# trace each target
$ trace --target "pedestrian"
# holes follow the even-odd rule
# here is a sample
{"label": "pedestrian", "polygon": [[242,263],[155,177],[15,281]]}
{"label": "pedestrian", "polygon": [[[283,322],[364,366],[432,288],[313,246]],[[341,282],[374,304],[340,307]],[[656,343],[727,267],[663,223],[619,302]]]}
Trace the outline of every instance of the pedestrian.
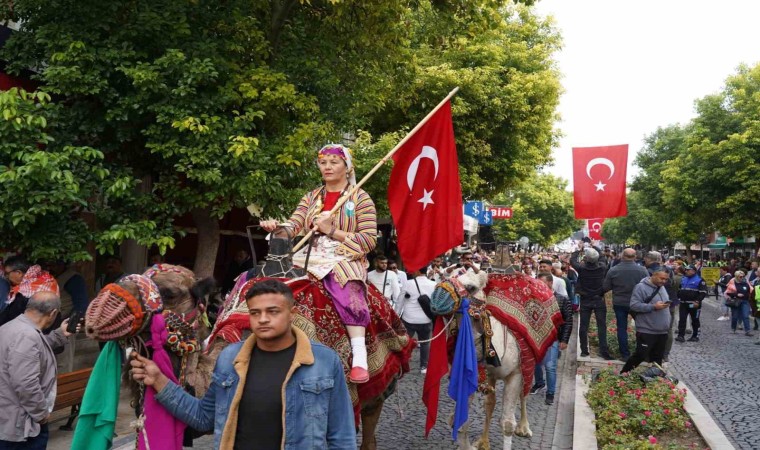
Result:
{"label": "pedestrian", "polygon": [[[558,277],[553,277],[553,284],[552,291],[560,293],[563,297],[568,297],[567,287],[563,279],[557,276]],[[539,261],[539,273],[553,273],[553,264],[552,260],[548,259],[543,259]]]}
{"label": "pedestrian", "polygon": [[731,309],[726,305],[726,290],[730,281],[734,277],[729,271],[729,266],[722,266],[720,269],[720,277],[717,283],[717,299],[720,304],[721,316],[716,320],[721,321],[730,320],[730,313]]}
{"label": "pedestrian", "polygon": [[24,312],[0,328],[0,411],[0,450],[42,450],[47,447],[48,435],[48,423],[56,398],[57,364],[53,348],[65,346],[69,334],[66,330],[69,320],[63,321],[61,327],[46,335],[41,331],[48,328],[56,321],[60,311],[61,303],[57,293],[42,291],[33,294],[26,303]]}
{"label": "pedestrian", "polygon": [[[412,278],[405,283],[405,293],[403,312],[401,318],[405,326],[410,337],[415,337],[419,341],[426,341],[430,339],[432,330],[432,319],[429,315],[430,299],[435,288],[436,283],[428,279],[423,273],[427,272],[426,267],[414,272]],[[420,372],[426,375],[430,349],[430,342],[424,342],[420,344]],[[425,300],[426,295],[428,313],[425,311],[425,307],[420,304],[420,299]]]}
{"label": "pedestrian", "polygon": [[745,273],[738,269],[734,274],[734,278],[730,280],[725,294],[736,303],[731,308],[731,329],[735,334],[738,322],[741,321],[743,324],[746,336],[753,336],[750,330],[750,325],[749,317],[751,309],[749,303],[750,299],[752,298],[753,288],[745,278]]}
{"label": "pedestrian", "polygon": [[631,298],[630,309],[636,313],[635,325],[636,329],[636,348],[634,354],[629,357],[621,370],[621,374],[631,371],[644,361],[649,361],[662,365],[667,339],[668,331],[670,327],[670,314],[668,310],[670,299],[664,286],[669,278],[669,273],[664,266],[660,266],[653,274],[643,280],[634,288]]}
{"label": "pedestrian", "polygon": [[474,262],[473,258],[473,254],[470,250],[466,250],[459,256],[459,264],[451,265],[445,269],[446,274],[448,278],[456,278],[468,272],[479,273],[480,269]]}
{"label": "pedestrian", "polygon": [[589,356],[588,337],[588,331],[591,315],[594,314],[596,320],[599,342],[599,355],[606,360],[614,359],[609,355],[607,343],[606,304],[603,295],[603,283],[606,271],[606,261],[600,259],[598,250],[591,247],[583,248],[583,241],[580,245],[584,252],[583,260],[580,262],[580,249],[571,254],[570,263],[578,274],[578,282],[576,286],[576,291],[580,296],[580,320],[579,335],[582,357]]}
{"label": "pedestrian", "polygon": [[679,309],[678,336],[676,342],[685,342],[686,323],[687,317],[691,317],[692,335],[688,340],[690,342],[699,342],[700,318],[700,314],[702,302],[707,295],[707,288],[706,283],[697,273],[696,266],[689,265],[684,268],[685,274],[678,289]]}
{"label": "pedestrian", "polygon": [[[388,270],[396,274],[398,282],[399,288],[399,292],[398,299],[402,304],[400,308],[403,312],[403,303],[402,301],[405,295],[405,285],[408,278],[407,273],[398,269],[398,262],[392,259],[388,259]],[[398,313],[401,315],[401,312]]]}
{"label": "pedestrian", "polygon": [[23,256],[12,256],[5,261],[4,268],[5,277],[11,286],[6,302],[6,307],[0,313],[0,327],[24,313],[29,300],[36,292],[52,292],[59,296],[59,286],[55,278],[38,265],[30,265]]}
{"label": "pedestrian", "polygon": [[86,282],[84,278],[73,266],[62,260],[55,260],[48,263],[48,270],[51,275],[55,277],[58,285],[61,290],[60,294],[61,300],[61,316],[68,317],[75,310],[84,315],[89,302],[89,297]]}
{"label": "pedestrian", "polygon": [[[568,344],[572,330],[573,316],[571,301],[566,297],[555,291],[554,295],[562,315],[563,323],[557,326],[557,338],[547,352],[543,360],[536,365],[534,373],[535,382],[529,393],[534,394],[546,390],[545,404],[552,405],[556,394],[556,373],[560,352],[567,349]],[[543,282],[548,288],[552,289],[553,285],[553,276],[547,272],[540,272],[537,278]]]}
{"label": "pedestrian", "polygon": [[135,354],[130,363],[133,379],[155,389],[156,399],[172,415],[199,431],[214,431],[214,449],[228,450],[245,448],[267,450],[286,448],[331,449],[356,449],[354,416],[340,358],[333,350],[321,344],[310,341],[304,332],[293,326],[295,302],[289,287],[278,280],[270,279],[255,284],[245,295],[250,314],[251,336],[244,341],[229,346],[222,351],[215,364],[210,387],[202,399],[196,398],[168,379],[153,361]]}
{"label": "pedestrian", "polygon": [[627,360],[630,356],[628,344],[628,318],[630,314],[630,303],[633,290],[639,283],[643,279],[649,276],[647,269],[635,263],[636,255],[636,251],[632,248],[625,248],[622,253],[621,262],[613,267],[607,272],[603,284],[603,288],[605,292],[612,291],[613,299],[613,308],[616,318],[617,336],[622,360]]}
{"label": "pedestrian", "polygon": [[[656,251],[650,251],[643,256],[643,264],[646,268],[650,276],[662,267],[668,272],[669,276],[668,280],[664,286],[669,296],[670,301],[669,306],[669,312],[671,316],[671,324],[668,335],[663,361],[668,361],[674,338],[674,329],[677,324],[676,320],[679,301],[677,291],[683,274],[666,265],[662,265],[663,259],[661,253]],[[675,268],[683,267],[676,263]]]}
{"label": "pedestrian", "polygon": [[100,275],[96,281],[95,288],[95,292],[100,292],[105,285],[118,282],[123,277],[126,275],[122,268],[122,260],[119,256],[111,255],[106,259],[105,272]]}
{"label": "pedestrian", "polygon": [[367,274],[367,281],[375,286],[398,313],[401,307],[400,288],[396,273],[388,270],[388,258],[383,255],[379,255],[375,260],[375,270],[371,271]]}
{"label": "pedestrian", "polygon": [[427,278],[431,280],[437,284],[446,279],[445,274],[443,266],[443,256],[439,256],[434,258],[430,266],[427,271]]}

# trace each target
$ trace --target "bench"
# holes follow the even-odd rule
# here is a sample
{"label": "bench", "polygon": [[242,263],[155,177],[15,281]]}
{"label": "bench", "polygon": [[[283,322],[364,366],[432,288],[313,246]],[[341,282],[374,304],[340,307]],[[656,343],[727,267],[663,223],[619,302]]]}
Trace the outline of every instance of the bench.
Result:
{"label": "bench", "polygon": [[79,409],[84,395],[85,389],[93,369],[89,368],[62,374],[57,377],[57,392],[55,401],[53,411],[61,410],[70,407],[71,411],[66,424],[60,427],[61,430],[71,431],[73,423],[76,419],[79,413]]}

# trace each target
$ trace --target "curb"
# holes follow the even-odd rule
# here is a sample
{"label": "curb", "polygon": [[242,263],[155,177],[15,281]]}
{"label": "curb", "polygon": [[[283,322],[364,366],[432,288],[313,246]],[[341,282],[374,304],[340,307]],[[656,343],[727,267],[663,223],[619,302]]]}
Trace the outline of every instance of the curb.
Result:
{"label": "curb", "polygon": [[677,388],[686,389],[687,393],[684,404],[684,408],[690,416],[695,428],[712,450],[734,450],[735,448],[709,413],[702,405],[696,397],[696,396],[683,382],[679,381]]}
{"label": "curb", "polygon": [[585,397],[589,389],[589,385],[585,381],[582,375],[576,375],[575,384],[575,408],[574,423],[573,450],[584,450],[597,449],[598,445],[595,433],[596,429],[595,420],[595,416],[587,402]]}

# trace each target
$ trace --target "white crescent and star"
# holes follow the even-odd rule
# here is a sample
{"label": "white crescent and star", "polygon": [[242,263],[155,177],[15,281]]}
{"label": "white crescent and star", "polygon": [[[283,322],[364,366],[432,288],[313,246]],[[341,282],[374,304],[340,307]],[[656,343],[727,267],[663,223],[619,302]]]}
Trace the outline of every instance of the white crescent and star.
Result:
{"label": "white crescent and star", "polygon": [[[587,163],[586,170],[587,175],[591,180],[591,169],[597,165],[603,165],[609,168],[610,172],[608,179],[611,179],[615,172],[615,167],[613,163],[609,159],[605,158],[593,158]],[[606,186],[600,179],[597,184],[594,184],[596,191],[603,191]]]}
{"label": "white crescent and star", "polygon": [[[439,166],[438,155],[435,148],[428,146],[423,146],[423,147],[419,155],[413,160],[408,169],[407,174],[407,183],[410,190],[412,190],[416,177],[420,162],[424,158],[430,159],[434,164],[435,173],[434,173],[433,182],[437,177]],[[424,211],[429,204],[434,204],[432,197],[434,190],[429,191],[425,188],[423,188],[423,197],[418,200],[418,202],[423,203],[423,209]]]}
{"label": "white crescent and star", "polygon": [[593,222],[591,226],[591,229],[596,232],[600,232],[602,227],[601,223],[599,222]]}

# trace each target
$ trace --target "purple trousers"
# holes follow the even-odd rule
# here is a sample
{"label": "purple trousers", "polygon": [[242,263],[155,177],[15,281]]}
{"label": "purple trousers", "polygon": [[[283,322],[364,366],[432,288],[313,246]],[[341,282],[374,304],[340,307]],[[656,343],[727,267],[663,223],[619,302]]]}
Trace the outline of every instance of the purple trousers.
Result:
{"label": "purple trousers", "polygon": [[324,287],[332,297],[333,303],[344,325],[349,326],[356,326],[367,327],[370,322],[369,308],[367,302],[366,286],[362,281],[350,280],[343,287],[336,281],[333,273],[329,273],[323,280]]}

